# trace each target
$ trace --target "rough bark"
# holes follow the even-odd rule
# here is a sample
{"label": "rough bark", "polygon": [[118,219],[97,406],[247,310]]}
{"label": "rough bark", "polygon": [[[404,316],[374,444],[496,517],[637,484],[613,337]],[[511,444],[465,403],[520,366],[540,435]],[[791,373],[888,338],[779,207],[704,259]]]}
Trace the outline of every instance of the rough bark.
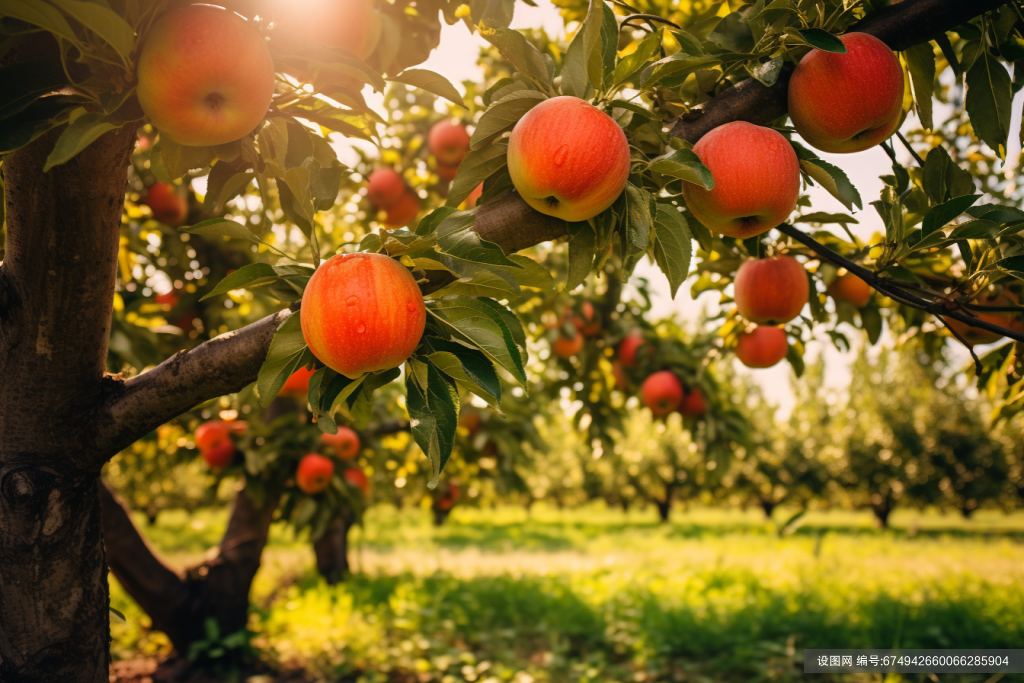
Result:
{"label": "rough bark", "polygon": [[349,512],[334,518],[321,538],[313,544],[317,568],[319,572],[329,584],[334,585],[344,580],[350,572],[350,565],[348,559],[348,534],[352,524],[352,517]]}
{"label": "rough bark", "polygon": [[73,160],[44,174],[43,165],[60,131],[53,131],[9,157],[3,164],[7,228],[5,260],[0,268],[0,681],[106,682],[109,633],[107,591],[96,477],[106,456],[95,449],[97,431],[104,426],[83,416],[83,408],[101,401],[116,274],[116,262],[127,167],[135,131],[131,126],[106,134]]}

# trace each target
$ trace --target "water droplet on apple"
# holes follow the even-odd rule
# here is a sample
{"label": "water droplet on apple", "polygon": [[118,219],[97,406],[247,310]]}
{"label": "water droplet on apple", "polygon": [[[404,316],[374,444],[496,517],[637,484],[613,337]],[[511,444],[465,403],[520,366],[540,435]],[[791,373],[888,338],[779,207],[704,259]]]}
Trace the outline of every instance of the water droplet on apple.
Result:
{"label": "water droplet on apple", "polygon": [[558,148],[554,154],[553,161],[556,166],[561,166],[565,162],[568,152],[568,144],[564,144]]}
{"label": "water droplet on apple", "polygon": [[414,312],[416,311],[416,307],[414,303],[410,302],[408,303],[407,304],[407,310],[410,312]]}
{"label": "water droplet on apple", "polygon": [[346,302],[348,306],[354,306],[357,304],[358,300],[356,296],[351,296],[347,298]]}
{"label": "water droplet on apple", "polygon": [[366,328],[365,324],[361,323],[360,322],[356,329],[357,333],[361,334],[365,332]]}

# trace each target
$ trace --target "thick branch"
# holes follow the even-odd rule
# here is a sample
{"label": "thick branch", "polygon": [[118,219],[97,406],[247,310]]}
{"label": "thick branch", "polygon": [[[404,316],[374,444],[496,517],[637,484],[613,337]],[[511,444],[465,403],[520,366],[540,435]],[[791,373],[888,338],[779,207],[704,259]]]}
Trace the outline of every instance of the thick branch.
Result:
{"label": "thick branch", "polygon": [[[904,0],[849,28],[849,30],[867,33],[876,36],[897,52],[933,38],[985,12],[1005,4],[1006,0]],[[739,120],[760,124],[766,124],[787,112],[787,89],[789,73],[785,71],[774,86],[767,87],[752,79],[745,80],[729,88],[674,122],[669,130],[671,134],[694,143],[711,130],[728,122]]]}

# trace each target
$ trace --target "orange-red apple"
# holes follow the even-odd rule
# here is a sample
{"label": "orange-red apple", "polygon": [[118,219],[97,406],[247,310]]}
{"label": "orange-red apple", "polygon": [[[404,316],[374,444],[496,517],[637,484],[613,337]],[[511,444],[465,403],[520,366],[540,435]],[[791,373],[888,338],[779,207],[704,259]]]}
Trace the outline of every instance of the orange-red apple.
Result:
{"label": "orange-red apple", "polygon": [[188,217],[188,204],[186,200],[176,189],[173,185],[161,182],[156,182],[147,189],[142,201],[152,212],[153,218],[169,226],[174,227],[182,225]]}
{"label": "orange-red apple", "polygon": [[221,470],[231,465],[234,461],[236,450],[232,441],[228,440],[216,444],[208,448],[200,451],[201,456],[210,468],[216,470]]}
{"label": "orange-red apple", "polygon": [[311,495],[322,492],[328,488],[334,473],[335,466],[333,461],[321,455],[313,453],[305,455],[300,461],[296,475],[296,483],[303,492]]}
{"label": "orange-red apple", "polygon": [[426,315],[423,297],[411,273],[397,261],[382,254],[358,253],[333,256],[316,270],[303,293],[300,320],[304,338],[314,356],[331,368],[349,378],[355,378],[367,372],[375,372],[397,367],[406,361],[418,345],[425,327]]}
{"label": "orange-red apple", "polygon": [[434,124],[428,133],[428,148],[437,160],[439,165],[452,166],[457,167],[470,150],[470,137],[464,125],[456,120],[446,119]]}
{"label": "orange-red apple", "polygon": [[508,152],[508,168],[515,188],[529,205],[540,212],[569,221],[583,221],[595,216],[611,206],[625,189],[630,167],[630,149],[624,133],[620,126],[606,114],[581,99],[569,96],[561,96],[544,101],[534,107],[517,122],[511,134]]}
{"label": "orange-red apple", "polygon": [[235,453],[235,447],[231,437],[231,427],[225,422],[217,420],[204,423],[197,428],[195,434],[195,442],[204,461],[213,469],[221,469],[230,465],[233,461]]}
{"label": "orange-red apple", "polygon": [[618,358],[625,367],[634,369],[637,365],[636,353],[639,348],[644,345],[645,341],[643,336],[637,333],[630,334],[620,343],[618,351]]}
{"label": "orange-red apple", "polygon": [[177,143],[189,146],[208,146],[224,144],[246,136],[258,126],[268,111],[275,86],[275,67],[264,39],[252,24],[230,11],[210,5],[191,5],[167,12],[157,20],[147,34],[138,59],[136,93],[140,105],[152,125]]}
{"label": "orange-red apple", "polygon": [[699,387],[695,387],[691,390],[687,390],[684,398],[679,407],[679,411],[683,416],[692,417],[698,417],[702,415],[706,412],[706,406],[702,391]]}
{"label": "orange-red apple", "polygon": [[377,208],[388,211],[394,208],[406,195],[406,187],[403,177],[396,171],[390,168],[383,168],[375,171],[368,176],[367,197]]}
{"label": "orange-red apple", "polygon": [[797,131],[810,145],[826,152],[847,153],[865,150],[878,144],[895,133],[900,123],[904,93],[903,71],[896,55],[879,39],[869,34],[854,32],[839,37],[848,50],[845,55],[813,49],[803,57],[793,74],[788,87],[788,106],[790,117]]}
{"label": "orange-red apple", "polygon": [[[997,341],[1004,337],[998,333],[974,327],[962,322],[944,316],[944,320],[970,345],[987,344]],[[975,314],[979,320],[1003,327],[1013,331],[1024,331],[1024,325],[1019,314],[1011,312],[984,312],[975,310],[970,312]],[[1010,306],[1017,305],[1019,299],[1011,292],[1005,290],[998,294],[989,292],[977,297],[973,303],[982,306]]]}
{"label": "orange-red apple", "polygon": [[679,408],[684,399],[684,390],[680,380],[670,371],[664,370],[653,373],[645,379],[641,387],[641,398],[645,406],[649,408],[656,417],[664,417]]}
{"label": "orange-red apple", "polygon": [[568,359],[580,352],[584,346],[584,338],[582,334],[576,334],[572,337],[561,336],[552,343],[552,350],[555,355],[564,359]]}
{"label": "orange-red apple", "polygon": [[181,300],[176,291],[172,290],[172,291],[157,295],[155,298],[156,303],[160,304],[168,311],[176,307]]}
{"label": "orange-red apple", "polygon": [[798,316],[809,299],[809,284],[805,270],[797,260],[789,256],[782,255],[764,259],[748,260],[741,265],[736,274],[734,284],[734,298],[740,314],[749,321],[761,324],[779,324],[788,322]]}
{"label": "orange-red apple", "polygon": [[309,385],[310,380],[314,373],[313,369],[307,369],[303,367],[294,372],[285,382],[279,392],[279,395],[302,399],[306,399],[308,395]]}
{"label": "orange-red apple", "polygon": [[735,121],[715,128],[698,141],[692,150],[713,174],[714,186],[710,191],[700,185],[684,182],[682,188],[686,204],[695,217],[709,229],[727,236],[744,239],[766,232],[784,222],[796,207],[800,186],[800,171],[797,156],[789,142],[778,131],[741,121]]}
{"label": "orange-red apple", "polygon": [[334,449],[337,456],[342,459],[353,459],[357,457],[360,451],[361,445],[359,437],[355,431],[346,426],[339,426],[336,434],[322,434],[321,439],[324,444]]}
{"label": "orange-red apple", "polygon": [[364,496],[368,494],[369,482],[367,476],[361,469],[353,468],[345,469],[344,476],[345,480],[350,484],[359,488]]}
{"label": "orange-red apple", "polygon": [[852,274],[847,274],[839,277],[830,285],[826,288],[826,292],[837,302],[847,301],[857,308],[863,307],[870,301],[873,290],[869,284],[860,278]]}
{"label": "orange-red apple", "polygon": [[391,228],[398,228],[406,226],[414,220],[420,211],[420,202],[418,196],[411,192],[406,192],[400,200],[391,208],[386,211],[385,219],[383,221],[384,225]]}
{"label": "orange-red apple", "polygon": [[740,334],[735,351],[738,359],[746,366],[752,368],[765,368],[772,367],[785,358],[788,348],[788,343],[785,332],[782,328],[767,326],[758,326],[754,330]]}

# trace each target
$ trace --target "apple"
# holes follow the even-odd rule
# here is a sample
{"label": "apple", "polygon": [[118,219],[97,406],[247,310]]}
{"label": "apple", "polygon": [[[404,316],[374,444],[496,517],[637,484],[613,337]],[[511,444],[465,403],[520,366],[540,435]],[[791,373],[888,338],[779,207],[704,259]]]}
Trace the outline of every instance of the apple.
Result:
{"label": "apple", "polygon": [[273,14],[274,23],[304,41],[346,50],[365,60],[374,52],[381,38],[382,24],[380,17],[375,10],[373,0],[303,0],[299,2],[292,0],[277,0]]}
{"label": "apple", "polygon": [[260,124],[269,109],[275,86],[275,67],[264,39],[252,24],[233,12],[210,5],[190,5],[169,11],[156,20],[146,35],[138,58],[136,96],[150,124],[181,146],[211,146],[229,143],[249,134]]}
{"label": "apple", "polygon": [[467,210],[475,208],[479,199],[482,195],[483,191],[483,183],[477,186],[463,202],[460,208],[464,210]]}
{"label": "apple", "polygon": [[336,434],[322,434],[321,439],[325,445],[334,448],[336,455],[342,459],[353,459],[357,457],[361,448],[361,443],[359,437],[355,431],[346,426],[339,426]]}
{"label": "apple", "polygon": [[221,470],[231,465],[234,461],[236,450],[234,444],[229,440],[218,443],[205,450],[200,451],[201,456],[210,468],[214,470]]}
{"label": "apple", "polygon": [[645,379],[641,387],[641,398],[645,406],[651,410],[655,417],[664,417],[679,408],[684,398],[683,386],[677,377],[670,371],[664,370],[653,373]]}
{"label": "apple", "polygon": [[691,390],[687,390],[683,399],[679,407],[679,411],[683,416],[692,417],[698,417],[702,415],[706,412],[706,406],[702,391],[699,387],[695,387]]}
{"label": "apple", "polygon": [[862,151],[877,145],[895,133],[900,125],[904,95],[903,71],[897,57],[884,42],[869,34],[853,32],[839,37],[847,49],[846,55],[813,49],[803,57],[793,74],[788,87],[788,107],[791,120],[798,133],[810,145],[825,152],[846,153]]}
{"label": "apple", "polygon": [[577,97],[562,96],[546,100],[530,109],[516,124],[511,134],[507,156],[509,172],[515,188],[527,203],[539,212],[569,221],[584,221],[597,215],[612,205],[625,189],[630,167],[630,148],[623,130],[610,116]]}
{"label": "apple", "polygon": [[147,188],[142,203],[150,208],[153,218],[169,226],[174,227],[180,226],[186,221],[188,214],[188,202],[176,189],[173,185],[161,182],[157,182]]}
{"label": "apple", "polygon": [[636,354],[638,349],[645,344],[645,340],[643,336],[638,333],[630,333],[620,344],[618,350],[618,358],[624,367],[629,368],[636,368],[637,364]]}
{"label": "apple", "polygon": [[[1001,339],[1003,335],[971,326],[965,323],[944,316],[943,318],[970,346],[992,343]],[[1019,314],[1011,312],[993,312],[969,311],[977,316],[979,320],[1003,327],[1013,331],[1024,331],[1024,327]],[[990,292],[984,293],[972,302],[980,306],[1010,306],[1017,305],[1019,299],[1011,292],[1005,290],[997,294]]]}
{"label": "apple", "polygon": [[232,426],[222,421],[217,420],[204,423],[195,430],[195,442],[202,458],[211,468],[217,470],[225,468],[233,462],[235,453],[235,446],[231,438]]}
{"label": "apple", "polygon": [[711,230],[726,236],[744,239],[761,234],[783,223],[796,207],[800,188],[800,169],[796,154],[788,140],[777,131],[742,121],[735,121],[715,128],[698,141],[692,150],[714,176],[713,190],[707,190],[701,185],[686,182],[682,183],[682,193],[688,208],[701,223]]}
{"label": "apple", "polygon": [[792,257],[783,255],[764,259],[748,260],[741,265],[736,274],[734,284],[734,297],[740,314],[749,321],[760,324],[781,324],[796,318],[809,299],[809,284],[806,272],[800,263]]}
{"label": "apple", "polygon": [[785,331],[781,328],[769,326],[758,326],[753,330],[739,335],[735,352],[738,359],[746,366],[750,368],[770,368],[785,358],[788,348],[788,343]]}
{"label": "apple", "polygon": [[561,336],[552,343],[552,350],[555,355],[564,359],[568,359],[580,352],[584,346],[584,338],[582,334],[576,334],[572,337]]}
{"label": "apple", "polygon": [[296,475],[296,483],[303,492],[311,495],[323,492],[328,488],[335,469],[334,462],[328,458],[315,453],[304,455],[299,464]]}
{"label": "apple", "polygon": [[482,419],[479,413],[475,411],[470,411],[461,413],[459,420],[459,426],[467,430],[471,438],[477,434],[482,424]]}
{"label": "apple", "polygon": [[629,389],[630,383],[624,369],[622,361],[618,360],[612,361],[612,373],[616,388],[620,391],[624,392]]}
{"label": "apple", "polygon": [[364,497],[368,494],[369,482],[367,476],[361,469],[355,468],[350,468],[345,470],[344,475],[345,480],[350,484],[360,489]]}
{"label": "apple", "polygon": [[428,148],[440,165],[457,167],[470,151],[470,137],[464,125],[455,120],[445,119],[434,124],[431,128],[428,135]]}
{"label": "apple", "polygon": [[383,221],[384,225],[391,228],[398,228],[406,226],[414,220],[420,211],[420,202],[418,196],[411,192],[406,192],[396,205],[386,211],[385,219]]}
{"label": "apple", "polygon": [[390,168],[383,168],[375,171],[368,176],[367,197],[378,209],[391,210],[407,195],[406,185],[402,176],[396,171]]}
{"label": "apple", "polygon": [[155,298],[156,303],[157,303],[164,307],[165,311],[169,311],[176,307],[180,303],[180,298],[176,291],[172,290],[172,291],[157,295]]}
{"label": "apple", "polygon": [[337,372],[353,379],[367,372],[376,372],[398,367],[409,358],[419,343],[425,327],[426,315],[423,297],[412,274],[397,261],[382,254],[356,253],[334,256],[323,263],[313,274],[303,294],[300,312],[300,324],[305,341],[316,358]]}
{"label": "apple", "polygon": [[446,490],[437,500],[436,505],[438,509],[446,511],[451,509],[454,505],[461,497],[461,488],[457,482],[450,482]]}
{"label": "apple", "polygon": [[587,337],[594,337],[600,335],[602,331],[602,327],[601,323],[596,317],[596,312],[592,303],[588,301],[584,301],[580,309],[583,317],[574,317],[573,322],[577,330]]}
{"label": "apple", "polygon": [[303,367],[294,372],[285,382],[279,392],[280,396],[289,396],[295,398],[304,399],[308,398],[309,382],[315,371],[311,369],[307,369]]}
{"label": "apple", "polygon": [[857,276],[850,274],[839,276],[831,285],[826,288],[826,292],[837,302],[844,301],[851,303],[855,308],[862,308],[870,301],[873,290],[869,284]]}

